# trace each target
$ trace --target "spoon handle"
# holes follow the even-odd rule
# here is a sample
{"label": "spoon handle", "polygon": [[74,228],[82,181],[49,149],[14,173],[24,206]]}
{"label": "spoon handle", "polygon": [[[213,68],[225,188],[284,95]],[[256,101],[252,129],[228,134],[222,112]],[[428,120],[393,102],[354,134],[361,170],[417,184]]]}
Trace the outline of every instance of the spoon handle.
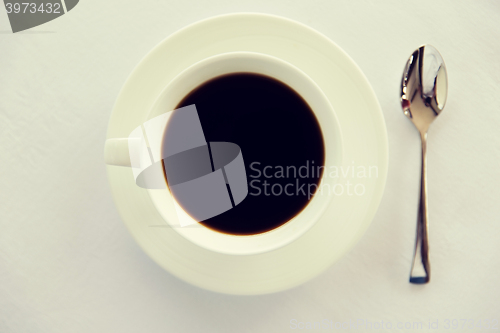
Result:
{"label": "spoon handle", "polygon": [[428,241],[428,225],[427,202],[427,188],[426,165],[426,157],[427,133],[421,134],[422,150],[421,181],[420,195],[417,220],[417,227],[415,251],[410,276],[409,283],[420,284],[424,284],[429,282],[430,278],[429,246]]}

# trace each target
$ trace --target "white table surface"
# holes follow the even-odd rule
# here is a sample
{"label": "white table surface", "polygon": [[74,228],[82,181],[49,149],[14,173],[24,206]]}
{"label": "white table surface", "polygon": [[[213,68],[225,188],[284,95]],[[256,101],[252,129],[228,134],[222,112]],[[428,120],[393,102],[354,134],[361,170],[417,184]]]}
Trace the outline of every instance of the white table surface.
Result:
{"label": "white table surface", "polygon": [[[445,331],[446,319],[465,319],[500,319],[500,169],[500,102],[500,3],[496,1],[274,1],[264,0],[242,1],[109,1],[85,0],[63,17],[21,33],[11,34],[5,9],[0,10],[0,332],[292,332],[291,319],[302,323],[326,320],[334,323],[359,320],[392,323],[394,332],[398,322],[423,322],[423,329],[399,330],[420,332],[428,330],[429,322],[438,320],[439,331]],[[142,252],[124,226],[113,204],[103,161],[103,149],[108,119],[122,84],[144,55],[169,34],[195,21],[219,14],[240,11],[262,12],[280,15],[310,25],[336,42],[356,61],[372,84],[384,112],[389,138],[390,164],[386,189],[380,208],[366,234],[348,255],[315,279],[289,291],[268,295],[247,297],[229,296],[198,289],[166,273]],[[418,286],[407,283],[414,243],[419,177],[420,142],[417,132],[401,112],[398,96],[401,74],[407,57],[422,43],[434,44],[441,52],[447,64],[450,88],[446,108],[428,132],[428,182],[432,279],[430,285]],[[376,324],[371,329],[365,326],[353,331],[375,331]],[[477,328],[464,331],[479,332]]]}

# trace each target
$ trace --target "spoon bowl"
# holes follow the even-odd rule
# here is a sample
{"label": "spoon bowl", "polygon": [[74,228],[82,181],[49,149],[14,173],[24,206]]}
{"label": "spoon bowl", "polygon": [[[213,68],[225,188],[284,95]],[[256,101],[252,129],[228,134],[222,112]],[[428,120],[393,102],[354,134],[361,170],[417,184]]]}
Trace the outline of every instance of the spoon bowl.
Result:
{"label": "spoon bowl", "polygon": [[442,111],[446,103],[448,86],[446,66],[441,55],[436,48],[430,45],[424,45],[415,50],[408,60],[403,74],[401,86],[401,103],[404,113],[414,124],[420,132],[426,132],[432,122]]}

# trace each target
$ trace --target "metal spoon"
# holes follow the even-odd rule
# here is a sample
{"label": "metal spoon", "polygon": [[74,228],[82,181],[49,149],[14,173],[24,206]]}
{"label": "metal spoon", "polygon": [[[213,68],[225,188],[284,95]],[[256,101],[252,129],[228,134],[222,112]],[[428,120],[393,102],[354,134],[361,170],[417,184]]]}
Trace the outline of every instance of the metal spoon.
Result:
{"label": "metal spoon", "polygon": [[428,235],[427,194],[426,173],[426,156],[427,132],[431,123],[442,111],[446,102],[448,85],[446,68],[443,60],[437,49],[430,45],[423,45],[413,52],[408,61],[402,77],[401,90],[401,102],[404,113],[413,123],[420,133],[422,145],[421,186],[417,222],[417,227],[415,251],[410,276],[410,283],[421,284],[428,283],[430,279],[430,269]]}

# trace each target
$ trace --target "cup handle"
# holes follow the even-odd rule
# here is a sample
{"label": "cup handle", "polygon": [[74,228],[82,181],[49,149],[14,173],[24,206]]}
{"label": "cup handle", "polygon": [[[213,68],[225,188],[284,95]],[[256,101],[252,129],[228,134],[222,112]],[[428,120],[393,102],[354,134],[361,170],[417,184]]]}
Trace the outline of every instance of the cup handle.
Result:
{"label": "cup handle", "polygon": [[115,138],[111,139],[107,139],[105,143],[104,154],[104,158],[105,164],[109,165],[118,166],[131,167],[131,163],[129,151],[128,140],[130,139],[124,138]]}

